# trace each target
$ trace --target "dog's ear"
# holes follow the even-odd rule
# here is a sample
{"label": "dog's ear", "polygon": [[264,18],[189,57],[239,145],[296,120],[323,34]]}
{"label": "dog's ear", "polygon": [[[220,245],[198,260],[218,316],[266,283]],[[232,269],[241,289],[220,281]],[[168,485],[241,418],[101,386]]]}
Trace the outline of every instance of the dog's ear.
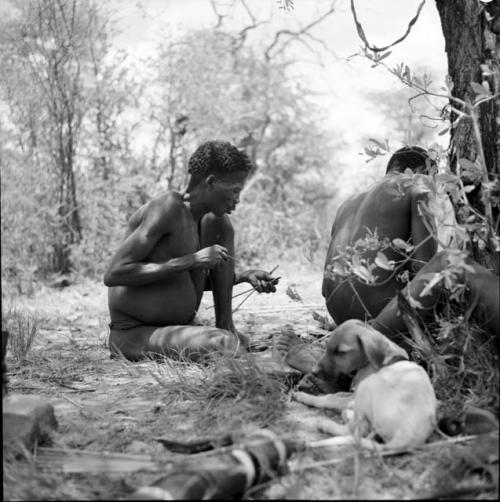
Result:
{"label": "dog's ear", "polygon": [[378,370],[383,366],[389,364],[393,358],[403,357],[404,359],[408,359],[408,355],[406,351],[390,340],[380,332],[365,324],[364,324],[357,329],[356,334],[360,344],[370,364]]}

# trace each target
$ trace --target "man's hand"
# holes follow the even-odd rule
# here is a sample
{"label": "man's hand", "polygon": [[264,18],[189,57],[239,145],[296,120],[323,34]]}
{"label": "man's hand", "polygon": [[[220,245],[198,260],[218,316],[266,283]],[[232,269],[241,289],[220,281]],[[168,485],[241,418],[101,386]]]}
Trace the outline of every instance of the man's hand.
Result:
{"label": "man's hand", "polygon": [[195,258],[197,267],[202,268],[212,269],[225,263],[227,260],[231,258],[226,248],[222,246],[216,244],[209,247],[204,248],[194,253]]}
{"label": "man's hand", "polygon": [[262,270],[255,270],[251,269],[253,270],[248,270],[240,274],[239,281],[237,282],[247,282],[251,284],[254,288],[254,289],[260,293],[264,292],[267,293],[276,292],[276,286],[279,281],[279,277],[273,278],[273,276],[267,272]]}

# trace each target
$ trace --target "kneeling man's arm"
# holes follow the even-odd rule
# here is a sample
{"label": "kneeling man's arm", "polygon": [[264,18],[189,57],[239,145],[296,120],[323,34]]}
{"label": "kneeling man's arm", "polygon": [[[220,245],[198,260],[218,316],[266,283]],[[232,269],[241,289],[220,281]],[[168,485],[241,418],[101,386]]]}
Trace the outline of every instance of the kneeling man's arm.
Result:
{"label": "kneeling man's arm", "polygon": [[174,274],[192,269],[205,268],[213,268],[228,260],[228,251],[222,246],[216,245],[201,249],[200,251],[169,259],[164,262],[155,262],[147,261],[150,254],[161,238],[167,236],[169,232],[163,219],[147,215],[135,230],[128,235],[112,258],[104,276],[104,284],[109,287],[118,286],[141,286],[153,283],[166,278]]}
{"label": "kneeling man's arm", "polygon": [[250,283],[259,293],[264,292],[268,293],[276,291],[276,286],[279,281],[279,277],[274,277],[269,273],[262,270],[252,269],[240,273],[235,275],[234,284],[239,284],[245,282]]}

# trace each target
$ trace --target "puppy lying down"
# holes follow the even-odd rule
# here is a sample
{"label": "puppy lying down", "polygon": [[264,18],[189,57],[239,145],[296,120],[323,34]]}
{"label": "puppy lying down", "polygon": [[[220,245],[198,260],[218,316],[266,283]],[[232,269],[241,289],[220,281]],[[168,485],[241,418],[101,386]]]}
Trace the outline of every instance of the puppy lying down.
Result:
{"label": "puppy lying down", "polygon": [[297,391],[293,396],[296,400],[310,406],[341,411],[345,424],[340,424],[330,419],[325,418],[318,421],[319,430],[343,438],[330,443],[342,444],[359,441],[366,447],[377,448],[377,443],[359,438],[374,438],[376,434],[385,444],[383,449],[396,449],[412,447],[423,444],[434,430],[436,423],[437,400],[430,380],[425,370],[417,364],[409,361],[407,352],[379,332],[359,320],[348,320],[338,326],[327,341],[326,350],[311,373],[326,380],[336,380],[340,374],[350,374],[355,372],[351,393],[342,392],[316,396]]}

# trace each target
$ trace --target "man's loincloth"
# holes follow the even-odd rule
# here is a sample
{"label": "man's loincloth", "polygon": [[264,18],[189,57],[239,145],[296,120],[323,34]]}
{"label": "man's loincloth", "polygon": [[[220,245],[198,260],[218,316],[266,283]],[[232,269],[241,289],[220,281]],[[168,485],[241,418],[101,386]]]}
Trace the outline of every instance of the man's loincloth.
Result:
{"label": "man's loincloth", "polygon": [[117,331],[125,330],[129,330],[135,328],[139,326],[143,326],[145,323],[142,322],[134,319],[124,319],[126,320],[113,321],[109,323],[109,326],[110,330],[119,330]]}

